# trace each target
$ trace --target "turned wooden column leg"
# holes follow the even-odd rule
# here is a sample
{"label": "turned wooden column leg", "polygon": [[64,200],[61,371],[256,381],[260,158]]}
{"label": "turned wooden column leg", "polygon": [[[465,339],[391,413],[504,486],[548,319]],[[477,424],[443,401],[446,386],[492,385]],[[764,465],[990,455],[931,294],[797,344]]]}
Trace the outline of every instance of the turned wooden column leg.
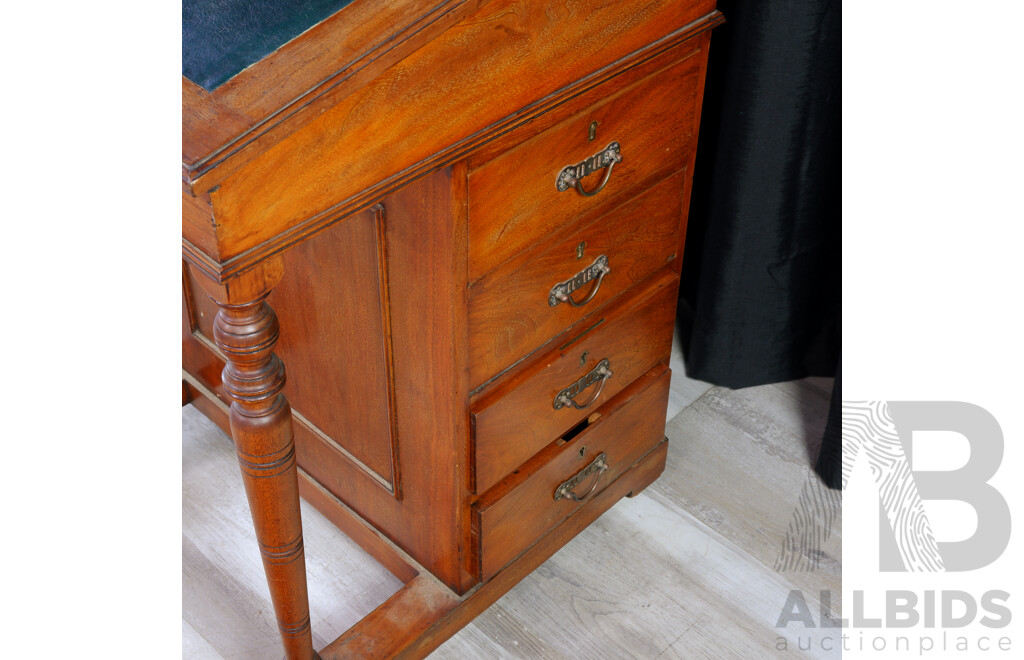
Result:
{"label": "turned wooden column leg", "polygon": [[282,392],[285,381],[285,366],[273,352],[279,331],[277,316],[265,301],[267,292],[251,301],[237,304],[218,301],[220,309],[214,324],[214,340],[228,358],[222,377],[224,387],[231,399],[230,424],[272,600],[287,658],[309,660],[317,657],[312,645],[291,409]]}

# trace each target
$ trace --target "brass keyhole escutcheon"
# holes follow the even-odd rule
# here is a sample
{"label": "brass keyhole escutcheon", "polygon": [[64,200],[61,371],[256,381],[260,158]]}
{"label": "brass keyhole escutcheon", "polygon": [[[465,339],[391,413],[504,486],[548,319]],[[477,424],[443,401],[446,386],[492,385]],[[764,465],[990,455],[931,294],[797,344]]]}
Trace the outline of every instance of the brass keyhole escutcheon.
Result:
{"label": "brass keyhole escutcheon", "polygon": [[576,250],[576,257],[578,260],[583,258],[586,245],[586,241],[582,241],[577,245]]}
{"label": "brass keyhole escutcheon", "polygon": [[579,451],[579,455],[581,458],[584,457],[585,451],[586,451],[586,447],[585,445],[581,447]]}
{"label": "brass keyhole escutcheon", "polygon": [[580,359],[580,365],[581,367],[585,366],[587,358],[588,358],[590,352],[584,351],[581,356]]}
{"label": "brass keyhole escutcheon", "polygon": [[598,122],[595,120],[590,123],[588,130],[588,140],[593,141],[596,137],[596,133]]}

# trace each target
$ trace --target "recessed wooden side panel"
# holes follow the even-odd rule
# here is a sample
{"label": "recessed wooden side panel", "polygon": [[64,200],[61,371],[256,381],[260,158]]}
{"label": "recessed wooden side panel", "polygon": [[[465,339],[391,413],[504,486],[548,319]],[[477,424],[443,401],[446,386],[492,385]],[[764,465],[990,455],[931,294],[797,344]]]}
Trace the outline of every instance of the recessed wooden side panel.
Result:
{"label": "recessed wooden side panel", "polygon": [[[390,381],[390,344],[386,311],[386,269],[381,260],[383,223],[379,213],[371,209],[353,216],[285,253],[285,276],[268,299],[278,317],[282,331],[274,352],[285,362],[287,378],[284,393],[291,403],[300,437],[310,432],[335,449],[334,460],[350,462],[390,494],[396,492],[395,436]],[[187,369],[204,385],[220,395],[220,371],[224,364],[213,342],[213,323],[218,308],[202,291],[195,278],[205,276],[185,266],[183,281],[184,317],[183,360]]]}
{"label": "recessed wooden side panel", "polygon": [[[599,219],[573,232],[566,238],[537,246],[524,263],[509,262],[470,288],[470,373],[472,386],[478,386],[525,355],[595,312],[677,256],[685,170],[674,175]],[[554,285],[571,280],[579,273],[586,272],[603,256],[610,270],[598,280],[593,279],[571,294],[577,304],[594,294],[586,303],[578,307],[566,301],[551,305],[550,295]]]}
{"label": "recessed wooden side panel", "polygon": [[[224,361],[208,336],[212,338],[212,323],[216,313],[216,305],[198,286],[194,279],[195,275],[187,263],[183,261],[182,299],[183,303],[182,334],[182,367],[200,386],[218,400],[219,404],[226,408],[230,403],[221,383],[221,373],[224,367]],[[196,403],[197,407],[204,409],[206,404]]]}
{"label": "recessed wooden side panel", "polygon": [[[351,462],[339,460],[336,449],[322,438],[303,432],[300,418],[296,429],[298,464],[334,495],[376,527],[448,585],[461,593],[475,581],[468,568],[469,528],[467,481],[469,439],[465,363],[465,171],[457,166],[435,172],[386,197],[381,203],[383,222],[383,253],[387,266],[387,318],[371,314],[367,329],[379,319],[389,326],[391,390],[347,399],[321,396],[353,424],[366,422],[355,420],[381,414],[389,400],[394,412],[395,456],[401,493],[396,498],[363,477]],[[383,337],[343,332],[329,349],[355,360],[342,374],[367,387],[373,386],[366,372],[377,368],[370,363],[387,353]],[[316,255],[317,268],[338,268],[339,285],[352,291],[337,295],[362,295],[377,299],[377,282],[361,282],[345,271],[351,267],[346,241],[340,238],[329,254]],[[368,241],[372,234],[369,214],[338,223],[341,228],[357,220],[368,223],[352,230],[347,239]],[[327,387],[331,374],[323,365],[336,358],[322,355],[310,382]],[[350,317],[345,322],[349,328],[370,310],[346,304],[336,313]],[[300,377],[284,354],[289,382]],[[282,336],[289,332],[286,319],[281,315]],[[293,274],[287,270],[278,292]],[[293,398],[293,406],[303,415],[303,407]],[[289,284],[292,290],[302,285],[297,281]]]}
{"label": "recessed wooden side panel", "polygon": [[[664,268],[645,290],[594,321],[591,327],[581,327],[579,333],[510,380],[493,389],[474,405],[475,453],[475,487],[477,493],[482,493],[583,419],[592,411],[663,360],[667,361],[671,348],[678,280],[670,270]],[[577,394],[579,403],[586,404],[602,386],[601,395],[582,411],[566,405],[556,410],[554,401],[559,392],[581,381],[606,358],[612,374],[602,384],[594,381]]]}
{"label": "recessed wooden side panel", "polygon": [[[470,567],[468,384],[466,364],[466,224],[464,163],[417,180],[383,200],[380,206],[356,214],[284,254],[284,276],[269,299],[279,318],[281,335],[275,348],[286,368],[286,392],[295,413],[294,428],[298,464],[336,497],[375,526],[451,588],[462,594],[476,582]],[[204,275],[185,268],[183,283],[183,365],[201,384],[219,394],[222,362],[210,340],[216,307],[193,282]],[[330,389],[344,385],[344,393]]]}
{"label": "recessed wooden side panel", "polygon": [[285,252],[285,276],[268,299],[281,321],[281,335],[276,348],[288,371],[285,392],[295,415],[335,446],[341,460],[355,461],[388,490],[395,490],[394,425],[389,387],[390,373],[390,336],[385,308],[387,269],[381,260],[383,219],[374,208],[357,214]]}
{"label": "recessed wooden side panel", "polygon": [[[394,427],[393,395],[389,386],[391,370],[389,322],[387,312],[387,268],[381,257],[384,249],[384,219],[377,208],[356,214],[285,253],[285,277],[268,298],[281,324],[281,335],[275,350],[286,366],[287,378],[284,393],[290,402],[297,424],[335,449],[334,459],[352,463],[389,493],[399,494],[395,461],[397,439]],[[204,294],[194,278],[206,276],[185,265],[183,288],[185,314],[191,333],[183,348],[186,367],[206,386],[219,393],[223,361],[213,343],[213,323],[218,306]]]}
{"label": "recessed wooden side panel", "polygon": [[217,353],[218,351],[213,344],[213,323],[218,310],[217,305],[203,291],[200,287],[196,278],[205,276],[201,273],[196,273],[187,262],[183,262],[184,279],[183,284],[183,295],[190,327],[189,331],[199,343],[207,345],[210,351]]}

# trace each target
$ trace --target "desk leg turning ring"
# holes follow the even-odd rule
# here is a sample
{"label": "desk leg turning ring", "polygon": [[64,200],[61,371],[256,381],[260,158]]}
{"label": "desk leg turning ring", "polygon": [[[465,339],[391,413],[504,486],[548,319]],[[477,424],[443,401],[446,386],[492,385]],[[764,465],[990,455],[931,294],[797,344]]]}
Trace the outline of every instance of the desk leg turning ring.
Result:
{"label": "desk leg turning ring", "polygon": [[216,300],[220,308],[214,324],[214,340],[228,359],[221,378],[231,401],[230,426],[285,652],[289,660],[311,660],[317,658],[312,645],[291,409],[282,392],[285,381],[284,365],[273,352],[279,331],[277,316],[265,301],[269,290],[253,300],[239,303]]}

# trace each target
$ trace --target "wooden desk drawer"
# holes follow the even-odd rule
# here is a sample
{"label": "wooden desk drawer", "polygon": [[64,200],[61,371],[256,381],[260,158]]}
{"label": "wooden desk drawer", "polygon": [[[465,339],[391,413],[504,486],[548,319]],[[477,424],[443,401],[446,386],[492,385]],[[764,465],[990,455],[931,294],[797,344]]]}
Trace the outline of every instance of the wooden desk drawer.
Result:
{"label": "wooden desk drawer", "polygon": [[[700,77],[700,58],[691,57],[628,87],[479,166],[469,170],[469,274],[473,282],[518,253],[582,216],[604,212],[638,189],[652,185],[657,178],[679,170],[695,141],[694,116]],[[560,191],[556,185],[564,168],[582,163],[617,142],[622,161],[615,164],[604,188],[591,198],[580,194],[574,187]],[[602,168],[580,179],[585,191],[595,191],[607,171]]]}
{"label": "wooden desk drawer", "polygon": [[[670,375],[668,368],[660,366],[645,375],[588,418],[586,426],[569,439],[547,449],[477,502],[473,508],[473,523],[478,545],[480,580],[487,580],[557,524],[587,504],[589,497],[600,492],[661,441],[664,434]],[[583,501],[576,501],[565,492],[570,491]]]}
{"label": "wooden desk drawer", "polygon": [[[473,406],[475,461],[475,492],[482,493],[583,419],[592,411],[659,362],[669,360],[675,313],[677,277],[671,271],[664,269],[644,291],[587,325],[574,337],[493,391]],[[555,406],[556,398],[565,391],[581,406],[595,398],[584,410],[568,405]],[[605,360],[611,377],[602,378],[595,369]]]}
{"label": "wooden desk drawer", "polygon": [[[686,171],[681,171],[545,250],[543,246],[533,251],[525,263],[513,259],[471,288],[469,295],[470,360],[470,383],[476,387],[604,305],[635,284],[645,279],[678,254],[682,195]],[[555,285],[566,284],[562,292],[568,290],[575,305],[552,296]],[[602,265],[610,269],[604,274],[599,273]]]}

